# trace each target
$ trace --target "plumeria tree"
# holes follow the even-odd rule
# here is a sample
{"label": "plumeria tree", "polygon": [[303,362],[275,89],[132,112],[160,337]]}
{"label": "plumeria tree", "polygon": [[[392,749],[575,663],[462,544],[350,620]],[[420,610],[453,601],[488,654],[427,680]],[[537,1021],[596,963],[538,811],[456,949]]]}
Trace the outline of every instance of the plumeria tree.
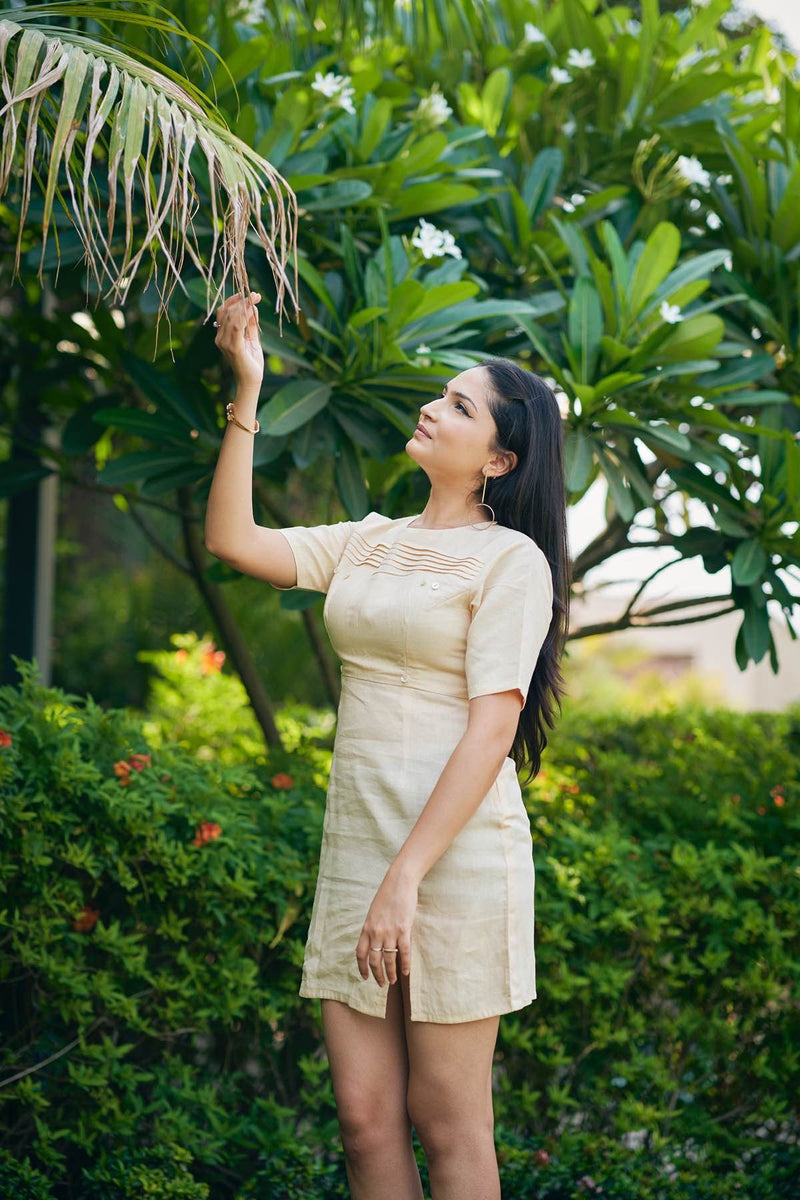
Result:
{"label": "plumeria tree", "polygon": [[[791,627],[798,513],[798,244],[797,84],[795,63],[761,27],[739,35],[721,25],[724,0],[670,14],[651,0],[635,8],[601,8],[590,0],[470,7],[465,26],[449,5],[445,29],[408,25],[417,6],[398,12],[399,26],[353,20],[354,37],[343,32],[339,6],[319,4],[306,22],[298,5],[205,9],[187,0],[175,12],[225,60],[210,82],[235,134],[278,170],[298,200],[296,324],[287,328],[261,316],[267,364],[255,457],[256,518],[279,524],[410,509],[421,499],[423,482],[403,451],[421,404],[451,374],[492,353],[513,356],[553,381],[564,411],[570,502],[577,502],[599,477],[607,483],[606,528],[574,561],[578,589],[590,569],[631,545],[673,549],[675,559],[700,555],[709,572],[731,568],[718,594],[653,605],[645,592],[663,565],[654,568],[613,622],[572,629],[573,637],[634,624],[677,624],[737,609],[743,617],[735,651],[741,667],[768,654],[778,669],[768,604],[772,599]],[[54,320],[70,322],[70,380],[47,403],[60,437],[34,447],[46,469],[114,493],[145,526],[148,505],[174,513],[184,552],[162,534],[153,544],[185,565],[230,638],[236,631],[221,585],[235,573],[205,560],[197,535],[217,450],[227,388],[202,321],[206,298],[201,273],[188,266],[173,301],[170,354],[151,364],[150,299],[125,309],[123,330],[97,309],[75,333],[73,296]],[[318,632],[318,597],[295,592],[280,597],[283,607],[300,607],[333,698],[336,682]],[[249,277],[263,290],[256,244],[244,248]],[[19,352],[26,330],[12,318],[7,353]]]}

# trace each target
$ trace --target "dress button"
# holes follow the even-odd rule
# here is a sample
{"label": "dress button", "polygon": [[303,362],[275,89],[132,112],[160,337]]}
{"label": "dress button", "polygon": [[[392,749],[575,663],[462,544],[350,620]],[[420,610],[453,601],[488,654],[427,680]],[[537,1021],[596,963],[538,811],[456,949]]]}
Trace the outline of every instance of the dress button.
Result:
{"label": "dress button", "polygon": [[438,589],[439,587],[439,583],[435,581],[431,584],[431,589]]}
{"label": "dress button", "polygon": [[400,678],[402,683],[407,681],[407,676],[406,674],[402,674]]}

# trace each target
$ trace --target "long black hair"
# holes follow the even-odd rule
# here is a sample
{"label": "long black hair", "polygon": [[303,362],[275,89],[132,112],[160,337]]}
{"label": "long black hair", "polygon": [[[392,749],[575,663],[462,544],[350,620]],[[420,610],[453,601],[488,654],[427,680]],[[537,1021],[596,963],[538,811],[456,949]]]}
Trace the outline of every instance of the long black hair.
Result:
{"label": "long black hair", "polygon": [[[484,499],[490,505],[499,524],[522,532],[533,539],[546,556],[552,574],[554,598],[552,619],[537,662],[510,753],[518,770],[529,767],[526,783],[538,773],[547,739],[545,727],[553,728],[565,689],[560,664],[568,633],[572,565],[568,550],[562,419],[555,393],[540,377],[505,358],[492,358],[479,363],[489,375],[488,406],[498,431],[490,450],[494,453],[514,452],[518,458],[515,468],[500,476],[489,476]],[[482,482],[474,496],[476,503],[481,500]]]}

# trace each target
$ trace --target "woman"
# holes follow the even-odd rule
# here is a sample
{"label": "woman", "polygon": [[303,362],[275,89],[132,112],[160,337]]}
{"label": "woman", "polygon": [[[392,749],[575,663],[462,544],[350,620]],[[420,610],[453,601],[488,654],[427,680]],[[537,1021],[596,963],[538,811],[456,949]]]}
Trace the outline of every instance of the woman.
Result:
{"label": "woman", "polygon": [[258,294],[231,298],[218,309],[216,343],[235,372],[236,391],[208,502],[204,540],[211,554],[279,589],[303,588],[325,592],[324,621],[342,665],[342,689],[326,808],[319,874],[299,994],[318,998],[353,1200],[421,1200],[422,1190],[410,1130],[416,1128],[429,1165],[433,1200],[499,1200],[500,1187],[493,1135],[491,1072],[500,1014],[524,1007],[536,997],[534,942],[534,874],[530,828],[516,772],[524,764],[535,774],[563,691],[559,664],[568,623],[569,577],[560,413],[554,394],[538,377],[503,359],[490,360],[455,375],[439,397],[425,404],[406,451],[430,477],[431,494],[422,514],[392,520],[373,510],[361,521],[274,530],[254,524],[251,493],[254,421],[263,373],[257,314]]}

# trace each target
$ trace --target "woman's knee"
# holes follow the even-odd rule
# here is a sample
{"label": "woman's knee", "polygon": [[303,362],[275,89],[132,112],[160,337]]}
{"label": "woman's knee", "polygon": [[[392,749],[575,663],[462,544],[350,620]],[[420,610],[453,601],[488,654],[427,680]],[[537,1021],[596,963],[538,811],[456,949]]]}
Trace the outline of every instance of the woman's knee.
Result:
{"label": "woman's knee", "polygon": [[346,1154],[352,1160],[365,1160],[397,1148],[410,1140],[410,1125],[405,1107],[397,1103],[387,1103],[386,1096],[372,1095],[363,1088],[340,1096],[337,1102],[337,1112],[342,1142]]}
{"label": "woman's knee", "polygon": [[483,1149],[494,1148],[494,1121],[491,1103],[474,1103],[465,1107],[462,1096],[439,1096],[429,1090],[425,1093],[421,1090],[411,1086],[408,1093],[407,1108],[410,1120],[416,1131],[426,1155],[430,1161],[454,1153],[466,1154],[472,1146],[479,1154]]}

